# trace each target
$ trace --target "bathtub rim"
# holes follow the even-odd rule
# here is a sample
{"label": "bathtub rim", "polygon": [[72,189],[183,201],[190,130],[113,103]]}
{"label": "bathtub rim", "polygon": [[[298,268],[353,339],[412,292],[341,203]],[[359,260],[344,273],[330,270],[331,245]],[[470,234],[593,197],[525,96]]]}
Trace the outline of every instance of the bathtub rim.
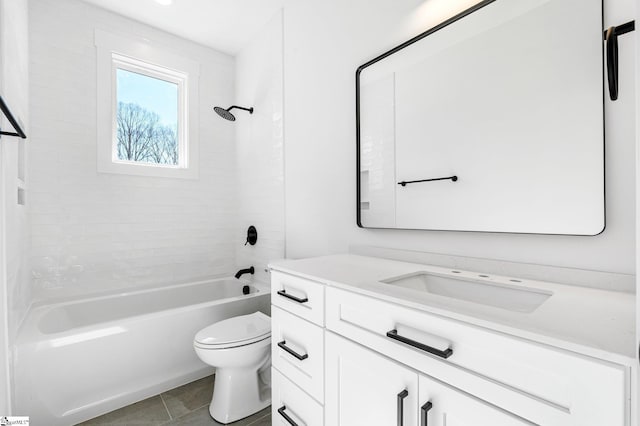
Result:
{"label": "bathtub rim", "polygon": [[59,295],[35,299],[30,303],[30,308],[37,309],[41,307],[71,303],[76,302],[94,300],[105,298],[130,295],[186,286],[200,284],[227,279],[237,281],[243,284],[257,286],[270,284],[244,277],[237,279],[231,275],[224,275],[200,277],[189,280],[182,280],[178,282],[164,282],[152,284],[146,284],[129,287],[122,287],[91,292],[83,293]]}
{"label": "bathtub rim", "polygon": [[93,330],[108,329],[124,322],[131,322],[144,321],[154,317],[170,315],[188,310],[199,309],[226,303],[231,303],[259,297],[270,297],[270,286],[259,281],[239,280],[239,285],[249,285],[254,287],[259,291],[251,294],[180,306],[137,315],[128,316],[126,317],[68,329],[53,333],[45,333],[40,330],[39,325],[40,319],[49,312],[54,309],[74,304],[92,301],[110,299],[123,296],[127,296],[209,283],[225,280],[236,280],[235,278],[226,276],[213,279],[208,279],[171,285],[165,285],[121,292],[105,295],[89,297],[76,297],[72,300],[30,306],[22,325],[19,331],[14,345],[35,344],[42,343],[48,340],[58,339]]}

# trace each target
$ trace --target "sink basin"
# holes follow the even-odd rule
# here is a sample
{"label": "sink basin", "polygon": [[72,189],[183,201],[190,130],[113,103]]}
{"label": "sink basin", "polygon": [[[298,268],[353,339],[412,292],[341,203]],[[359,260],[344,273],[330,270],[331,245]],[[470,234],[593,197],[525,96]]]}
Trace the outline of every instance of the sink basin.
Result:
{"label": "sink basin", "polygon": [[416,290],[432,294],[504,309],[517,312],[531,313],[552,296],[553,292],[537,289],[532,289],[498,283],[488,282],[483,280],[468,278],[460,278],[444,275],[421,272],[390,278],[380,281],[383,283],[409,289]]}

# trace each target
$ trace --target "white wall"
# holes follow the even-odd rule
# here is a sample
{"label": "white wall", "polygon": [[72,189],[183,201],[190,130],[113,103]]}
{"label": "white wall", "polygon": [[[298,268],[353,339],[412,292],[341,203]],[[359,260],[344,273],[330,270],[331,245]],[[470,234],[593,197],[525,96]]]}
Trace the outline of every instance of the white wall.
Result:
{"label": "white wall", "polygon": [[[12,391],[11,370],[11,348],[20,323],[24,317],[30,298],[30,287],[27,281],[27,256],[28,228],[26,207],[17,204],[17,191],[19,186],[25,188],[24,163],[24,142],[16,138],[2,136],[0,140],[0,415],[11,414],[11,395]],[[27,1],[0,0],[0,92],[16,117],[21,121],[29,136],[28,121],[28,62],[27,58],[28,44],[28,12]],[[1,119],[0,128],[8,131],[12,130],[6,120]]]}
{"label": "white wall", "polygon": [[[89,293],[128,286],[180,282],[211,275],[228,274],[235,269],[236,203],[234,127],[219,118],[212,110],[213,106],[230,104],[234,98],[234,58],[77,0],[30,0],[30,92],[32,135],[29,145],[30,200],[32,228],[31,251],[36,297]],[[97,28],[128,37],[144,38],[156,45],[200,63],[199,121],[200,125],[199,179],[195,180],[100,174],[96,171],[96,57],[93,31]]]}
{"label": "white wall", "polygon": [[[284,257],[284,235],[283,98],[282,15],[278,13],[236,57],[236,101],[238,105],[255,108],[253,115],[239,111],[236,115],[238,121],[228,124],[236,127],[236,155],[238,190],[238,223],[235,240],[239,243],[236,250],[238,267],[243,268],[253,265],[256,269],[256,278],[264,282],[270,281],[264,270],[270,260]],[[255,246],[242,246],[249,225],[257,226],[259,240]]]}
{"label": "white wall", "polygon": [[[634,183],[635,85],[634,36],[620,37],[621,96],[617,102],[606,101],[606,169],[607,227],[603,234],[593,237],[584,237],[360,229],[356,227],[355,112],[355,71],[358,66],[470,5],[475,0],[403,0],[390,2],[385,0],[324,0],[291,0],[285,5],[284,21],[285,131],[286,138],[285,161],[286,233],[287,256],[295,258],[347,251],[350,244],[364,244],[414,250],[625,273],[634,273],[635,187]],[[606,0],[605,5],[605,28],[634,19],[634,0]]]}
{"label": "white wall", "polygon": [[[636,291],[636,345],[639,349],[637,360],[632,371],[631,393],[637,396],[631,400],[632,408],[632,416],[637,422],[640,417],[640,354],[640,298]],[[636,204],[636,212],[640,207],[640,118],[636,116],[636,130],[635,151],[634,156],[636,168],[636,174],[635,178],[636,186],[635,200]],[[635,262],[636,260],[636,271],[640,269],[640,256],[636,255],[640,252],[640,216],[636,215],[636,231],[635,235],[636,243],[635,247],[636,253]],[[636,67],[640,66],[640,43],[636,43]],[[640,91],[636,91],[636,108],[640,107]],[[640,11],[640,0],[635,0],[636,17]],[[640,287],[640,277],[636,276],[636,289]]]}

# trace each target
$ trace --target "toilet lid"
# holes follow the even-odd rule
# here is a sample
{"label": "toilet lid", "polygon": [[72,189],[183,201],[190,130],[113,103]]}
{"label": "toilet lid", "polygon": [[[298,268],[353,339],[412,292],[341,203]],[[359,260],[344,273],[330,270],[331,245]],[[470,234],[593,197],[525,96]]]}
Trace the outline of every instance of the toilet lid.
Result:
{"label": "toilet lid", "polygon": [[196,334],[195,339],[196,344],[201,345],[214,346],[228,345],[232,343],[238,343],[243,342],[248,344],[253,342],[262,340],[270,335],[271,331],[271,326],[270,317],[261,312],[256,312],[252,314],[234,317],[216,323],[203,329]]}

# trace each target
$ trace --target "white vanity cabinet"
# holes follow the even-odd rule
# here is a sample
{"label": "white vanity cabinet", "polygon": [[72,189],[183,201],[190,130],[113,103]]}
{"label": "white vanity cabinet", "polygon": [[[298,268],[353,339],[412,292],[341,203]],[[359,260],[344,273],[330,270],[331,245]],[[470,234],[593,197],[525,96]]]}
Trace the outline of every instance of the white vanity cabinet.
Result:
{"label": "white vanity cabinet", "polygon": [[[460,320],[446,315],[446,310],[435,313],[426,306],[422,309],[373,291],[364,291],[347,280],[359,273],[353,268],[344,268],[345,282],[337,281],[335,271],[325,272],[333,265],[326,260],[319,260],[320,268],[310,259],[301,262],[305,267],[300,275],[289,265],[285,270],[272,270],[272,303],[273,415],[274,423],[283,425],[368,426],[513,426],[533,425],[554,426],[631,426],[630,365],[619,363],[495,330],[490,325]],[[338,258],[335,269],[345,265],[344,258]],[[356,268],[363,261],[357,258]]]}

